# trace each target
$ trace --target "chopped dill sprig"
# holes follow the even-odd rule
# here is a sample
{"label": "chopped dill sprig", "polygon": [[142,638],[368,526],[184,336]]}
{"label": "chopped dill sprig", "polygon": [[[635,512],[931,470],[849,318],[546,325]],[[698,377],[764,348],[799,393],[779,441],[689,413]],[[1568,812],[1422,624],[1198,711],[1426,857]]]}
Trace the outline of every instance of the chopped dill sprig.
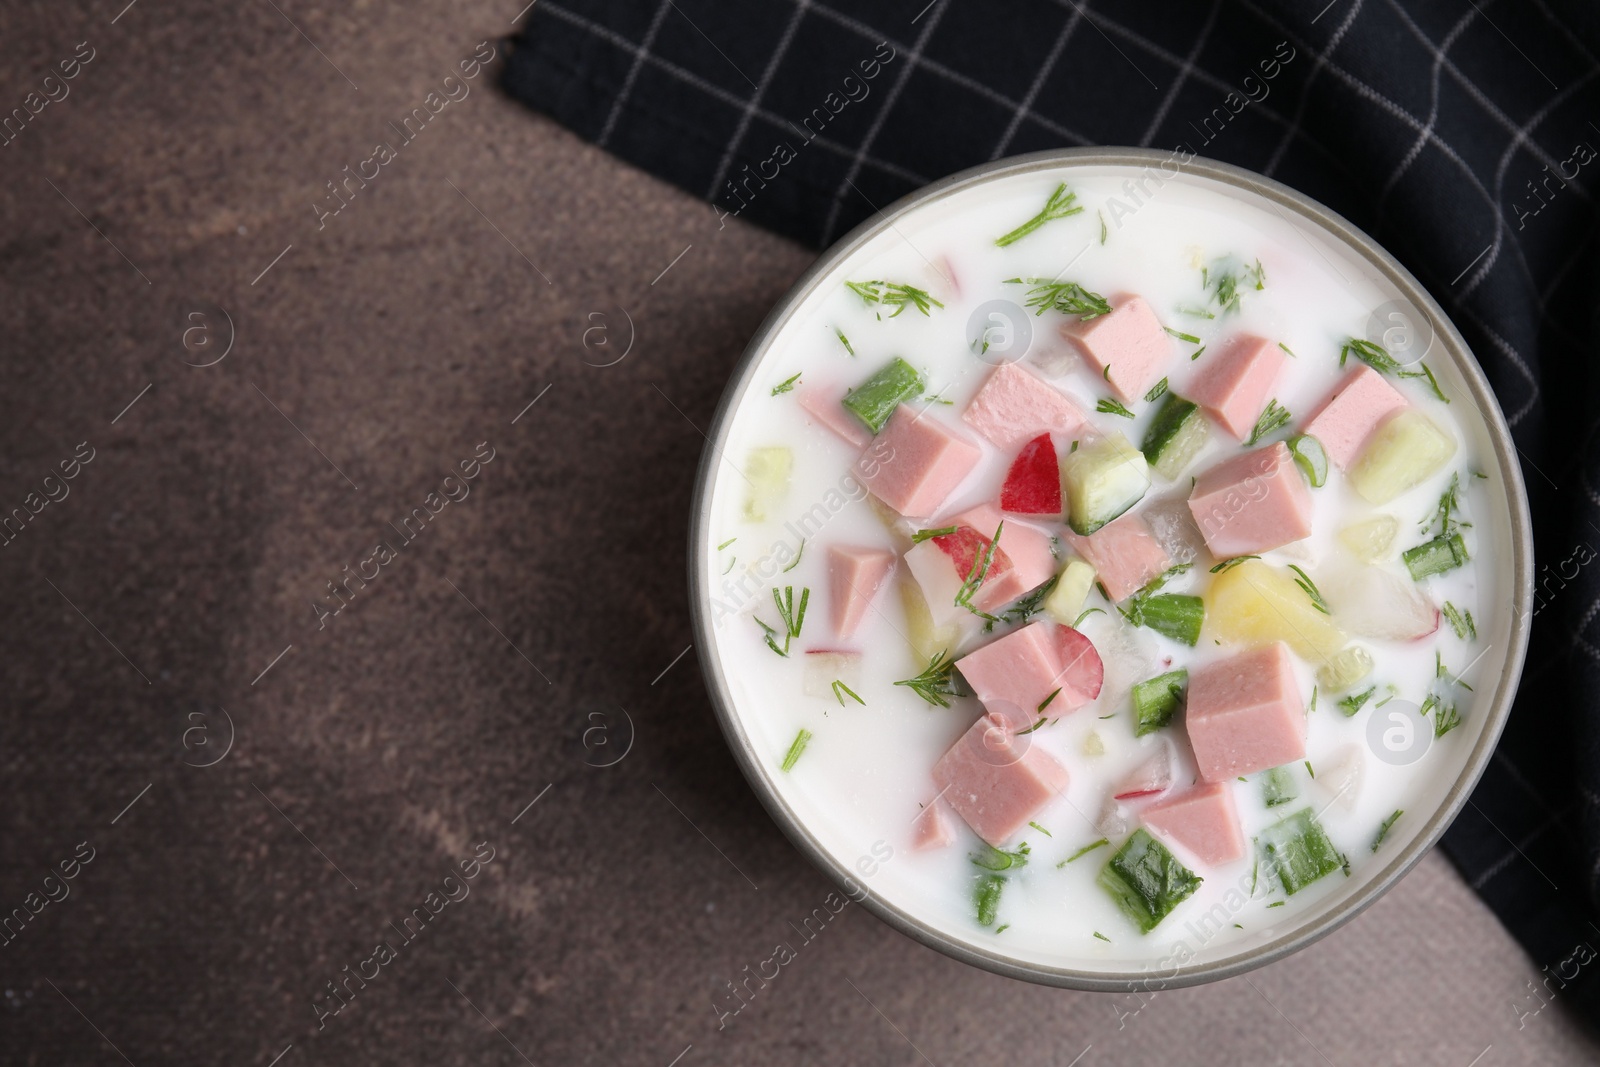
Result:
{"label": "chopped dill sprig", "polygon": [[730,558],[728,566],[722,573],[724,576],[730,573],[737,561],[737,557],[735,556]]}
{"label": "chopped dill sprig", "polygon": [[1215,319],[1216,315],[1203,307],[1185,306],[1179,306],[1177,310],[1183,314],[1213,320]]}
{"label": "chopped dill sprig", "polygon": [[1098,931],[1093,931],[1093,936],[1110,944],[1110,939],[1100,932]]}
{"label": "chopped dill sprig", "polygon": [[803,372],[799,372],[772,388],[771,393],[773,397],[792,391],[800,379]]}
{"label": "chopped dill sprig", "polygon": [[1106,244],[1108,233],[1107,227],[1103,213],[1096,211],[1100,221],[1100,243],[1103,247]]}
{"label": "chopped dill sprig", "polygon": [[781,769],[786,773],[790,771],[800,758],[814,734],[802,727],[797,734],[782,762]]}
{"label": "chopped dill sprig", "polygon": [[720,551],[726,548],[737,540],[737,536],[735,536],[722,543],[717,546],[717,550]]}
{"label": "chopped dill sprig", "polygon": [[1264,437],[1287,424],[1292,417],[1291,413],[1278,403],[1277,399],[1272,399],[1259,417],[1246,443],[1246,447],[1254,446]]}
{"label": "chopped dill sprig", "polygon": [[1058,864],[1058,869],[1067,865],[1099,848],[1109,845],[1108,839],[1101,838],[1081,848]]}
{"label": "chopped dill sprig", "polygon": [[1163,327],[1164,332],[1177,339],[1192,344],[1200,344],[1201,340],[1198,336],[1171,329],[1170,327]]}
{"label": "chopped dill sprig", "polygon": [[983,852],[971,854],[970,859],[973,864],[985,870],[998,872],[1026,866],[1031,850],[1029,845],[1025,841],[1017,849],[1009,851],[985,845]]}
{"label": "chopped dill sprig", "polygon": [[991,623],[998,622],[998,618],[980,610],[972,604],[973,597],[978,593],[987,577],[1003,530],[1004,520],[1001,520],[993,537],[983,551],[975,553],[971,567],[954,599],[955,606],[964,608]]}
{"label": "chopped dill sprig", "polygon": [[1062,181],[1051,194],[1043,208],[1039,213],[1015,229],[997,239],[994,243],[1000,247],[1006,247],[1027,236],[1049,222],[1081,213],[1084,209],[1076,204],[1076,194],[1069,189],[1066,183]]}
{"label": "chopped dill sprig", "polygon": [[842,681],[837,679],[832,682],[831,688],[840,706],[844,706],[844,695],[848,695],[860,705],[865,707],[865,701]]}
{"label": "chopped dill sprig", "polygon": [[1376,691],[1376,687],[1374,686],[1361,693],[1355,693],[1345,697],[1337,702],[1346,716],[1353,716],[1359,712],[1372,697]]}
{"label": "chopped dill sprig", "polygon": [[1403,809],[1397,809],[1382,822],[1371,844],[1371,852],[1376,853],[1384,842],[1390,831],[1404,813]]}
{"label": "chopped dill sprig", "polygon": [[1240,311],[1241,285],[1260,290],[1265,289],[1265,272],[1258,258],[1253,265],[1238,268],[1234,266],[1237,261],[1228,256],[1214,262],[1210,268],[1202,267],[1202,286],[1223,314]]}
{"label": "chopped dill sprig", "polygon": [[1074,621],[1073,628],[1076,629],[1088,617],[1093,614],[1098,613],[1105,614],[1104,609],[1097,607],[1090,607],[1083,610]]}
{"label": "chopped dill sprig", "polygon": [[1096,405],[1096,412],[1111,414],[1130,419],[1136,418],[1134,413],[1114,398],[1102,398]]}
{"label": "chopped dill sprig", "polygon": [[1462,723],[1458,707],[1453,703],[1444,701],[1435,694],[1430,693],[1425,699],[1420,709],[1421,715],[1425,718],[1432,714],[1435,739],[1440,738]]}
{"label": "chopped dill sprig", "polygon": [[1057,687],[1037,706],[1036,711],[1042,713],[1045,709],[1062,691],[1062,687]]}
{"label": "chopped dill sprig", "polygon": [[799,542],[799,547],[795,557],[789,564],[783,567],[780,573],[787,573],[796,567],[802,559],[804,550],[807,542],[803,539]]}
{"label": "chopped dill sprig", "polygon": [[1042,833],[1047,837],[1053,837],[1053,834],[1036,822],[1030,821],[1028,825]]}
{"label": "chopped dill sprig", "polygon": [[950,526],[932,529],[921,529],[914,532],[911,539],[915,545],[927,540],[956,533],[959,528],[954,525]]}
{"label": "chopped dill sprig", "polygon": [[1242,555],[1227,559],[1210,568],[1209,572],[1213,574],[1222,573],[1248,560],[1259,559],[1259,555]]}
{"label": "chopped dill sprig", "polygon": [[759,618],[752,616],[765,633],[765,643],[778,655],[788,657],[792,640],[800,636],[809,599],[809,587],[803,588],[797,610],[792,586],[786,586],[781,594],[776,587],[772,587],[772,596],[784,628],[784,641],[781,649],[775,639],[779,632]]}
{"label": "chopped dill sprig", "polygon": [[834,331],[837,338],[850,356],[854,357],[856,354],[850,342],[844,333],[836,327]]}
{"label": "chopped dill sprig", "polygon": [[1301,588],[1307,595],[1315,609],[1325,615],[1331,615],[1331,611],[1327,603],[1313,582],[1303,569],[1296,565],[1290,563],[1289,568],[1298,576],[1295,580],[1295,584]]}
{"label": "chopped dill sprig", "polygon": [[1169,390],[1169,385],[1168,378],[1162,377],[1144,396],[1145,402],[1153,402],[1164,394]]}
{"label": "chopped dill sprig", "polygon": [[927,540],[956,533],[959,527],[953,525],[934,529],[921,529],[913,533],[911,538],[914,544],[919,544]]}
{"label": "chopped dill sprig", "polygon": [[1038,308],[1037,315],[1043,315],[1046,310],[1054,310],[1066,315],[1075,316],[1084,321],[1110,313],[1112,307],[1104,297],[1087,289],[1075,282],[1059,282],[1038,278],[1018,278],[1007,279],[1007,284],[1023,284],[1031,286],[1026,302],[1028,307]]}
{"label": "chopped dill sprig", "polygon": [[1474,640],[1478,637],[1474,619],[1470,610],[1463,612],[1447,600],[1443,605],[1441,610],[1457,637],[1466,640]]}
{"label": "chopped dill sprig", "polygon": [[1190,361],[1197,361],[1206,349],[1204,345],[1193,352],[1189,357]]}
{"label": "chopped dill sprig", "polygon": [[910,305],[926,316],[931,315],[930,307],[944,308],[943,304],[926,291],[909,285],[878,280],[863,282],[846,281],[845,285],[869,306],[875,304],[895,308],[889,318],[897,317]]}
{"label": "chopped dill sprig", "polygon": [[959,695],[955,689],[953,679],[954,659],[947,650],[932,657],[924,670],[913,678],[897,681],[895,685],[909,688],[929,704],[940,707],[950,707],[949,698]]}
{"label": "chopped dill sprig", "polygon": [[1284,342],[1278,342],[1278,347],[1284,351],[1288,355],[1293,358],[1297,358],[1296,354]]}
{"label": "chopped dill sprig", "polygon": [[1425,378],[1431,390],[1439,400],[1449,404],[1449,399],[1442,391],[1431,369],[1424,363],[1419,362],[1417,370],[1408,370],[1404,364],[1397,360],[1381,345],[1368,340],[1348,337],[1340,347],[1339,366],[1344,367],[1348,358],[1352,355],[1381,373],[1389,374],[1401,379]]}
{"label": "chopped dill sprig", "polygon": [[1472,524],[1459,520],[1460,498],[1459,473],[1452,475],[1451,481],[1442,494],[1434,509],[1418,523],[1423,535],[1427,535],[1437,528],[1437,537],[1449,537],[1461,528],[1470,528]]}

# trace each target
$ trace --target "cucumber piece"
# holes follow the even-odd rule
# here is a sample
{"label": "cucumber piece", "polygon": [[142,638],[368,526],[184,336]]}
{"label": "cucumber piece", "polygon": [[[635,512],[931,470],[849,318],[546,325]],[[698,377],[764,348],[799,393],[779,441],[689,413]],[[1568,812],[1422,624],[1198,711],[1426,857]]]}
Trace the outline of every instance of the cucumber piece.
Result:
{"label": "cucumber piece", "polygon": [[1315,436],[1301,434],[1292,437],[1287,441],[1287,446],[1294,460],[1311,487],[1316,488],[1322,487],[1326,482],[1328,467],[1328,459],[1325,449]]}
{"label": "cucumber piece", "polygon": [[1276,767],[1263,773],[1261,779],[1264,803],[1269,808],[1293,801],[1298,798],[1298,789],[1291,774],[1286,767]]}
{"label": "cucumber piece", "polygon": [[921,375],[900,357],[896,357],[842,399],[841,404],[854,414],[875,434],[879,433],[899,404],[915,399],[923,393],[925,383]]}
{"label": "cucumber piece", "polygon": [[1055,586],[1044,602],[1044,609],[1056,623],[1072,627],[1077,622],[1088,594],[1096,579],[1096,570],[1084,560],[1072,559],[1061,570]]}
{"label": "cucumber piece", "polygon": [[1069,525],[1078,534],[1088,536],[1124,513],[1140,501],[1151,486],[1147,459],[1120,432],[1112,431],[1092,443],[1083,445],[1066,457],[1061,464],[1061,478]]}
{"label": "cucumber piece", "polygon": [[1141,451],[1156,471],[1168,480],[1176,480],[1207,442],[1210,435],[1208,422],[1198,405],[1175,394],[1169,393],[1161,408],[1157,412],[1143,440]]}
{"label": "cucumber piece", "polygon": [[1330,695],[1347,691],[1371,674],[1374,668],[1373,658],[1366,649],[1358,645],[1351,645],[1332,656],[1317,672],[1317,684]]}
{"label": "cucumber piece", "polygon": [[1344,861],[1309,808],[1305,808],[1266,828],[1254,841],[1268,873],[1276,876],[1289,896],[1344,866]]}
{"label": "cucumber piece", "polygon": [[1120,611],[1133,625],[1146,627],[1190,647],[1197,645],[1206,614],[1205,604],[1201,597],[1187,594],[1139,595]]}
{"label": "cucumber piece", "polygon": [[1196,891],[1204,880],[1185,867],[1162,845],[1141,828],[1135,832],[1100,872],[1098,882],[1129,919],[1145,934],[1153,929],[1179,904]]}
{"label": "cucumber piece", "polygon": [[1188,681],[1187,669],[1179,669],[1135,684],[1131,691],[1136,736],[1142,736],[1167,726],[1178,709],[1182,706]]}
{"label": "cucumber piece", "polygon": [[745,473],[749,486],[743,507],[743,517],[750,521],[765,521],[769,513],[786,495],[793,466],[792,451],[785,446],[752,448],[747,459]]}
{"label": "cucumber piece", "polygon": [[1407,550],[1401,554],[1403,561],[1414,580],[1419,581],[1461,566],[1470,558],[1461,534],[1454,533],[1446,537],[1441,536]]}
{"label": "cucumber piece", "polygon": [[1416,486],[1442,469],[1455,453],[1457,445],[1453,437],[1415,408],[1405,408],[1393,415],[1376,430],[1349,472],[1350,485],[1371,504],[1382,505]]}

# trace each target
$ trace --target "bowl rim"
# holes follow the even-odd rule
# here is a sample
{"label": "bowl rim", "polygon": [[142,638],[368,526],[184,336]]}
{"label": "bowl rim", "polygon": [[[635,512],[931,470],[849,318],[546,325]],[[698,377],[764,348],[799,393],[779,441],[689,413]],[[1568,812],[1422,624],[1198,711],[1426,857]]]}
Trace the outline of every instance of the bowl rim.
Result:
{"label": "bowl rim", "polygon": [[[731,372],[708,431],[697,473],[691,510],[688,578],[693,636],[703,649],[714,647],[715,633],[705,602],[713,583],[709,565],[711,537],[710,492],[736,407],[761,357],[798,307],[832,269],[907,214],[972,187],[1039,171],[1090,166],[1156,168],[1164,180],[1188,174],[1249,190],[1330,234],[1367,262],[1408,301],[1431,318],[1437,340],[1459,372],[1484,419],[1510,507],[1512,610],[1510,647],[1480,735],[1460,774],[1424,827],[1361,891],[1334,905],[1316,921],[1291,930],[1272,941],[1204,964],[1176,964],[1170,974],[1153,979],[1150,967],[1125,971],[1087,971],[1020,960],[957,940],[880,896],[830,853],[785,802],[739,720],[725,679],[708,654],[697,657],[721,730],[747,781],[769,815],[808,859],[879,918],[921,944],[960,961],[1011,978],[1055,987],[1108,992],[1177,988],[1226,979],[1285,958],[1338,929],[1374,903],[1430,851],[1466,803],[1487,764],[1508,717],[1524,665],[1533,592],[1532,531],[1524,482],[1505,417],[1474,354],[1438,303],[1394,256],[1339,214],[1290,187],[1245,168],[1194,155],[1180,161],[1176,152],[1130,147],[1058,148],[1005,158],[960,171],[914,191],[875,213],[823,251],[768,313]],[[1177,161],[1177,174],[1160,168]]]}

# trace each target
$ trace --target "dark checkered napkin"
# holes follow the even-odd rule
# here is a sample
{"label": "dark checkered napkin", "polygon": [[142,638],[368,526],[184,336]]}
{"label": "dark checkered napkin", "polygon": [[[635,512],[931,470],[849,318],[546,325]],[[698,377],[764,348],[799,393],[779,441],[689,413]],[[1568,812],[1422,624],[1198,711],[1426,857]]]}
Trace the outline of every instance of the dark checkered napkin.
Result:
{"label": "dark checkered napkin", "polygon": [[1459,868],[1541,965],[1549,964],[1566,1001],[1594,995],[1600,964],[1573,969],[1580,946],[1600,944],[1600,590],[1600,538],[1600,373],[1595,228],[1600,169],[1600,7],[1589,0],[1420,0],[1149,0],[1135,5],[1065,0],[978,0],[714,3],[710,0],[540,0],[512,47],[504,81],[509,92],[619,156],[740,217],[820,248],[901,195],[949,173],[1006,155],[1059,146],[1101,144],[1177,147],[1258,170],[1304,191],[1355,221],[1397,254],[1445,306],[1482,361],[1514,431],[1532,500],[1541,582],[1533,645],[1515,713],[1486,776],[1444,843]]}

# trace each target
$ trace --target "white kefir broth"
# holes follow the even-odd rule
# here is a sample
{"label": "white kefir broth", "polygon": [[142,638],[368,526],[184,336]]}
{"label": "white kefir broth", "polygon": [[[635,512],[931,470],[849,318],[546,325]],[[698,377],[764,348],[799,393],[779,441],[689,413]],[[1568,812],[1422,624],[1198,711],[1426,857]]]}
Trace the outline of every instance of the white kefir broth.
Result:
{"label": "white kefir broth", "polygon": [[[880,840],[895,852],[865,883],[871,892],[958,941],[1024,961],[1091,971],[1231,956],[1303,926],[1376,875],[1425,824],[1457,779],[1477,738],[1509,644],[1510,513],[1484,421],[1439,343],[1428,360],[1451,404],[1440,403],[1422,378],[1395,382],[1415,406],[1456,437],[1459,450],[1442,472],[1379,509],[1361,500],[1331,464],[1326,486],[1314,490],[1314,534],[1263,558],[1309,571],[1350,559],[1336,532],[1362,517],[1383,513],[1399,520],[1396,551],[1428,539],[1420,524],[1457,473],[1472,563],[1419,584],[1430,600],[1473,612],[1479,637],[1462,640],[1443,622],[1434,635],[1411,643],[1352,638],[1373,653],[1379,696],[1350,718],[1324,693],[1309,716],[1308,768],[1291,766],[1300,799],[1267,810],[1258,776],[1230,784],[1247,841],[1246,858],[1217,869],[1183,858],[1205,883],[1151,932],[1142,935],[1095,880],[1127,832],[1062,868],[1060,862],[1094,840],[1113,785],[1159,745],[1177,742],[1176,793],[1196,778],[1180,715],[1167,730],[1135,738],[1129,686],[1179,665],[1191,668],[1240,649],[1216,644],[1209,625],[1195,649],[1127,623],[1094,592],[1086,604],[1105,608],[1080,623],[1106,663],[1099,699],[1030,735],[1069,770],[1071,782],[1060,799],[1005,847],[1027,841],[1030,863],[1007,879],[995,926],[978,925],[973,897],[980,840],[955,816],[957,843],[939,850],[913,851],[910,824],[936,792],[930,768],[982,711],[973,696],[939,709],[896,682],[927,666],[912,649],[898,589],[903,562],[846,648],[863,653],[851,687],[866,703],[805,694],[805,650],[842,647],[831,635],[826,548],[831,544],[901,547],[849,472],[859,452],[806,415],[793,391],[771,390],[799,372],[799,388],[843,393],[899,355],[926,375],[932,415],[980,440],[959,416],[993,367],[969,348],[969,316],[987,300],[1024,301],[1027,288],[1004,280],[1035,277],[1077,281],[1097,294],[1141,294],[1166,326],[1212,346],[1240,331],[1280,341],[1294,353],[1273,394],[1295,417],[1271,442],[1297,429],[1348,370],[1337,362],[1342,339],[1366,336],[1369,315],[1399,294],[1371,265],[1312,223],[1251,193],[1191,175],[1127,192],[1131,169],[1093,165],[1021,174],[944,196],[871,239],[794,308],[747,376],[712,478],[707,601],[717,638],[709,654],[728,684],[736,715],[783,801],[827,851],[849,869]],[[1367,729],[1389,682],[1415,706],[1436,684],[1436,656],[1475,690],[1454,690],[1463,721],[1409,767],[1374,757]],[[1289,897],[1253,862],[1247,840],[1267,825],[1309,805],[1350,866]],[[1130,402],[1136,421],[1094,411],[1111,390],[1059,337],[1060,313],[1030,318],[1035,334],[1025,362],[1067,392],[1097,427],[1119,429],[1137,446],[1158,403]],[[754,447],[792,449],[794,465],[787,491],[762,523],[742,516],[749,485],[740,470]],[[1202,288],[1201,268],[1227,255],[1265,267],[1265,288],[1243,286],[1239,311],[1223,316]],[[984,459],[926,527],[979,503],[994,502],[1012,455],[984,442]],[[811,589],[804,629],[785,659],[768,648],[756,618],[781,629],[772,587]],[[843,282],[885,279],[924,288],[945,304],[929,313],[865,305]],[[1002,249],[993,240],[1033,215],[1062,180],[1085,209]],[[1186,499],[1191,477],[1242,448],[1215,426],[1210,444],[1174,484],[1155,473],[1145,501]],[[1168,377],[1177,393],[1208,366],[1195,345],[1175,339]],[[1203,552],[1168,591],[1205,593],[1214,559]],[[1360,783],[1332,804],[1338,765],[1353,754],[1362,767]],[[801,728],[813,735],[791,771],[779,767]],[[1301,695],[1310,701],[1316,668],[1295,657]],[[1375,855],[1371,846],[1380,825],[1397,808],[1405,811]],[[1119,806],[1129,832],[1139,825],[1136,801]],[[1393,549],[1383,566],[1413,584]],[[958,656],[992,639],[970,630]],[[807,533],[804,555],[788,572],[799,534]],[[1200,306],[1218,315],[1211,320],[1178,310]]]}

